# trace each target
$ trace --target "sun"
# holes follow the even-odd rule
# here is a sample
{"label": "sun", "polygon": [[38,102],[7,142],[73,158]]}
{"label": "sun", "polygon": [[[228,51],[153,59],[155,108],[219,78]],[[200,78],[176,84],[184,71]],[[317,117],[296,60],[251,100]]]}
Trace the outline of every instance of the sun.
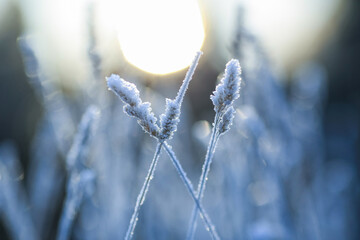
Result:
{"label": "sun", "polygon": [[144,71],[155,74],[166,74],[180,70],[187,67],[191,62],[196,51],[200,50],[204,40],[205,34],[200,10],[197,1],[191,0],[179,0],[175,1],[163,0],[133,0],[129,1],[120,1],[119,8],[118,39],[124,56],[128,62]]}

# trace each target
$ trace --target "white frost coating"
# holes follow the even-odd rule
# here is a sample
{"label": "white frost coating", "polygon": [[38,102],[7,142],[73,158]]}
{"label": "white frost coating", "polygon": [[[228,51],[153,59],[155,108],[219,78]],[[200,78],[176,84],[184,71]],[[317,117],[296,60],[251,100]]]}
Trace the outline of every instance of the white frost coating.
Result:
{"label": "white frost coating", "polygon": [[223,116],[223,117],[220,123],[219,124],[219,135],[221,135],[227,132],[232,124],[235,115],[235,111],[232,105],[231,107],[229,107]]}
{"label": "white frost coating", "polygon": [[132,106],[137,105],[141,102],[138,89],[137,89],[135,84],[126,81],[115,74],[110,75],[112,76],[106,78],[109,90],[113,91],[123,102]]}
{"label": "white frost coating", "polygon": [[161,133],[159,136],[160,140],[170,139],[175,131],[177,130],[177,125],[180,121],[179,117],[180,115],[180,107],[176,100],[166,99],[166,108],[165,113],[160,116],[160,119]]}
{"label": "white frost coating", "polygon": [[181,105],[186,91],[194,73],[202,53],[201,51],[198,51],[195,56],[175,99],[175,100],[166,99],[166,108],[165,113],[160,116],[161,122],[160,121],[161,129],[161,133],[157,124],[157,120],[151,110],[151,104],[147,102],[142,102],[139,95],[139,92],[135,85],[126,81],[113,73],[110,77],[106,77],[108,88],[112,91],[125,103],[124,110],[129,116],[137,118],[139,124],[143,129],[146,132],[162,141],[171,138],[174,132],[176,131],[179,120]]}
{"label": "white frost coating", "polygon": [[180,121],[181,107],[186,91],[194,73],[202,53],[201,51],[198,51],[195,56],[188,70],[181,86],[179,90],[175,99],[174,100],[166,99],[166,106],[165,113],[160,116],[160,122],[161,132],[159,136],[159,140],[163,141],[167,139],[171,139],[173,134],[177,129],[177,125]]}
{"label": "white frost coating", "polygon": [[197,66],[200,58],[203,53],[200,51],[198,51],[195,56],[188,70],[181,86],[177,94],[176,99],[177,103],[181,106],[181,104],[182,102],[187,89],[190,82]]}
{"label": "white frost coating", "polygon": [[128,240],[132,239],[135,227],[138,220],[138,216],[141,206],[145,200],[150,184],[150,183],[153,178],[154,174],[161,150],[162,146],[163,143],[158,143],[156,149],[153,159],[150,165],[148,173],[145,179],[144,183],[138,196],[137,199],[134,209],[134,211],[130,220],[129,226],[125,236],[125,240]]}
{"label": "white frost coating", "polygon": [[217,85],[216,89],[211,97],[210,97],[214,105],[214,109],[216,113],[222,112],[237,99],[241,95],[239,95],[241,80],[240,76],[241,72],[239,61],[234,58],[227,63],[224,76],[221,80],[220,84]]}
{"label": "white frost coating", "polygon": [[124,112],[130,116],[137,118],[139,124],[145,132],[149,133],[151,136],[156,137],[159,135],[159,128],[156,123],[157,119],[152,112],[151,105],[149,102],[144,102],[140,99],[139,92],[135,85],[126,81],[115,74],[110,75],[112,76],[106,78],[109,89],[115,93],[126,105],[124,107]]}
{"label": "white frost coating", "polygon": [[159,128],[156,123],[157,119],[154,115],[151,108],[151,104],[148,102],[141,103],[138,105],[133,106],[129,105],[125,105],[124,108],[124,112],[130,116],[133,117],[137,118],[138,121],[137,121],[144,131],[150,134],[151,136],[156,137],[158,136]]}

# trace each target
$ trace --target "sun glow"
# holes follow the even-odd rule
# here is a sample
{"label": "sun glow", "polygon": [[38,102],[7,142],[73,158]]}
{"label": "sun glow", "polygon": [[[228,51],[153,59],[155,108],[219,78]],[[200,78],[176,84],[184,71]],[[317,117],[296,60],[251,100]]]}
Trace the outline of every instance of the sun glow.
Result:
{"label": "sun glow", "polygon": [[196,0],[179,0],[175,1],[163,0],[132,0],[130,1],[122,1],[119,5],[119,13],[118,37],[122,51],[128,62],[145,71],[156,74],[165,74],[181,70],[189,65],[196,51],[200,50],[204,39],[204,30],[200,10]]}

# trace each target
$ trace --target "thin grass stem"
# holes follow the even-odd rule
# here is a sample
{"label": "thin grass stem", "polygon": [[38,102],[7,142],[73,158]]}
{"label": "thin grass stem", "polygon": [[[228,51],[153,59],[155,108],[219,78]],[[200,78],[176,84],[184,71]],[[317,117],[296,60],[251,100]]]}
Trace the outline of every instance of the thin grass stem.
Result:
{"label": "thin grass stem", "polygon": [[144,183],[138,196],[134,210],[133,214],[131,218],[130,223],[124,240],[128,240],[132,239],[135,227],[138,220],[138,216],[141,206],[143,203],[146,197],[150,184],[151,181],[153,177],[160,154],[163,143],[160,141],[157,145],[156,150],[147,175]]}
{"label": "thin grass stem", "polygon": [[187,89],[190,82],[197,66],[200,58],[203,53],[200,51],[198,51],[195,56],[191,65],[186,74],[184,81],[179,90],[175,100],[178,104],[181,104],[182,102]]}
{"label": "thin grass stem", "polygon": [[[218,113],[215,116],[214,125],[211,136],[207,151],[205,160],[199,182],[197,192],[196,198],[199,203],[201,203],[201,202],[205,188],[208,177],[207,177],[210,170],[210,166],[212,161],[213,155],[217,141],[219,137],[218,133],[217,135],[219,122],[220,117]],[[195,230],[196,232],[197,222],[197,217],[199,210],[197,204],[195,204],[192,213],[190,221],[189,228],[186,239],[190,240],[194,238]]]}
{"label": "thin grass stem", "polygon": [[210,233],[212,239],[216,240],[220,239],[220,238],[216,230],[209,217],[203,208],[200,202],[196,196],[192,185],[190,181],[187,177],[185,172],[182,167],[180,163],[177,159],[175,154],[172,150],[170,146],[165,142],[164,145],[165,149],[167,152],[174,165],[180,176],[186,187],[194,201],[197,208],[195,209],[199,209],[201,215],[204,222],[206,226],[206,230]]}

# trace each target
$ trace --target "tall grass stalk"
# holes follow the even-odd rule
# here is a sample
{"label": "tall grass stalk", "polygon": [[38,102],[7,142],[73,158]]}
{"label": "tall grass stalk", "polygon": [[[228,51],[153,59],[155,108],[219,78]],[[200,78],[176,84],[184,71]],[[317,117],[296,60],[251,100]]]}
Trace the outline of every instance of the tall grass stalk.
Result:
{"label": "tall grass stalk", "polygon": [[[232,123],[232,120],[234,116],[233,102],[239,97],[240,86],[241,80],[240,76],[241,70],[238,60],[232,59],[227,63],[224,76],[211,97],[211,99],[214,105],[215,115],[212,132],[201,174],[198,186],[196,199],[197,198],[201,204],[207,180],[216,146],[220,136],[227,131]],[[188,230],[187,239],[193,239],[196,228],[197,217],[199,210],[197,205],[195,203],[192,213]]]}
{"label": "tall grass stalk", "polygon": [[134,230],[138,219],[138,215],[140,210],[141,205],[143,204],[150,185],[150,183],[153,178],[156,166],[157,165],[161,150],[163,143],[159,142],[157,145],[154,155],[153,159],[149,168],[149,170],[144,183],[137,198],[133,214],[131,218],[130,222],[125,238],[126,240],[131,239],[134,233]]}

